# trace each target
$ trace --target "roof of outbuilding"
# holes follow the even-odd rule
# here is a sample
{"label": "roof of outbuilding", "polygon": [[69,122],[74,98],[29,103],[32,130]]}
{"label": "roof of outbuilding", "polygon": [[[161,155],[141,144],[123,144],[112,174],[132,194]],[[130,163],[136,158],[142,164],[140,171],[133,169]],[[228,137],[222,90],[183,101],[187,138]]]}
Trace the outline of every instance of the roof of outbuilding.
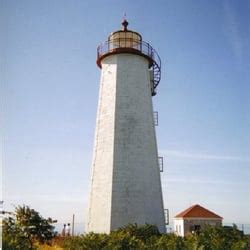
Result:
{"label": "roof of outbuilding", "polygon": [[212,218],[223,219],[222,217],[216,214],[201,206],[197,204],[192,206],[180,213],[175,216],[175,218]]}

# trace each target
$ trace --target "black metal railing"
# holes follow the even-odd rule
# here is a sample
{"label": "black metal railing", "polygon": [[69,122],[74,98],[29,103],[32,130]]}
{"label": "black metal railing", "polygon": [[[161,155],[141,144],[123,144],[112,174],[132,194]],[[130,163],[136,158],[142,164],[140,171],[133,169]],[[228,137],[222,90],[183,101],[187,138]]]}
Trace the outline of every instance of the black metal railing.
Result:
{"label": "black metal railing", "polygon": [[159,56],[155,49],[148,43],[140,40],[136,40],[131,38],[115,38],[117,39],[112,39],[105,42],[99,45],[97,49],[97,62],[100,67],[101,67],[101,62],[100,64],[101,59],[107,55],[117,53],[133,53],[138,54],[144,56],[149,59],[150,64],[149,64],[151,69],[153,72],[152,95],[156,94],[155,90],[160,81],[161,77],[161,61]]}

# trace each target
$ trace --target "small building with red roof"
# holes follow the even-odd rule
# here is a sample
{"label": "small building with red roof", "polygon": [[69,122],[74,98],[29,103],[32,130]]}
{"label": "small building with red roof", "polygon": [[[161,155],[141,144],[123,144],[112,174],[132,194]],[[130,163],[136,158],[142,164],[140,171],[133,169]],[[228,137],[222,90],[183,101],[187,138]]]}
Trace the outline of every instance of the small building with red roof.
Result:
{"label": "small building with red roof", "polygon": [[222,217],[207,209],[197,204],[188,208],[174,217],[174,229],[175,233],[179,236],[185,236],[192,233],[197,232],[203,228],[207,225],[214,226],[221,226],[223,218]]}

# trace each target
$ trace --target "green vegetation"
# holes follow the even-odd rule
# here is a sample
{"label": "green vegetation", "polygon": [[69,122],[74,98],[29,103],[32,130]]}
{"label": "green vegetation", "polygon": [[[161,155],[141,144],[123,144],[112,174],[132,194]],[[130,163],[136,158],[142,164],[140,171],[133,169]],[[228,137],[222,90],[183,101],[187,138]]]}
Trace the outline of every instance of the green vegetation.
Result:
{"label": "green vegetation", "polygon": [[51,218],[45,219],[39,215],[36,211],[26,206],[18,206],[13,214],[3,220],[3,250],[29,250],[33,249],[46,250],[61,250],[65,249],[70,250],[131,250],[140,249],[169,250],[250,250],[250,235],[244,235],[238,230],[236,226],[230,227],[207,227],[196,234],[192,234],[184,238],[176,236],[175,234],[160,234],[156,226],[146,224],[141,227],[136,224],[130,224],[125,227],[119,229],[108,234],[101,234],[91,233],[83,235],[71,237],[64,237],[56,236],[52,225],[53,221]]}
{"label": "green vegetation", "polygon": [[169,250],[250,250],[250,236],[244,236],[241,231],[238,230],[236,226],[230,227],[207,227],[198,234],[193,234],[183,238],[179,237],[174,234],[160,234],[157,228],[151,225],[138,226],[133,224],[112,232],[109,235],[105,234],[99,234],[91,233],[79,236],[65,238],[60,244],[63,249],[76,250],[88,250],[90,249],[97,250],[101,249],[108,250],[150,249]]}
{"label": "green vegetation", "polygon": [[39,213],[33,209],[32,209],[27,206],[19,206],[15,208],[14,214],[12,212],[10,217],[3,219],[3,250],[28,250],[35,249],[34,244],[37,243],[43,244],[48,242],[55,237],[54,227],[51,225],[54,221],[50,218],[46,219],[42,218]]}

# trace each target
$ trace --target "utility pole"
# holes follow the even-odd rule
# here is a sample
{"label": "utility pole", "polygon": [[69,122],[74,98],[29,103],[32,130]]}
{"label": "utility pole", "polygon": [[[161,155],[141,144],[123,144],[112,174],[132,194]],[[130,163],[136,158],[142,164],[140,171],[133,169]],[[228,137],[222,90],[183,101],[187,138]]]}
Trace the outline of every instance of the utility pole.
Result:
{"label": "utility pole", "polygon": [[72,236],[74,236],[74,228],[75,218],[75,214],[73,214],[72,223]]}

